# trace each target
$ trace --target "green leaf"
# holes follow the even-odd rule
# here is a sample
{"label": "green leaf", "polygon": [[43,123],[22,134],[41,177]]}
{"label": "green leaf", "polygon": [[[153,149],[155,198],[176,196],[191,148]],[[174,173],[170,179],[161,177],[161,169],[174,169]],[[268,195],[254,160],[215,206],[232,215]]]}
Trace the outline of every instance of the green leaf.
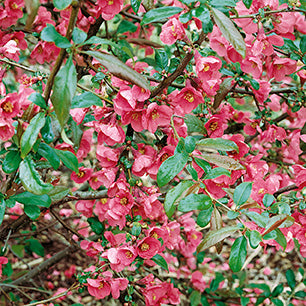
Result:
{"label": "green leaf", "polygon": [[54,7],[58,9],[59,10],[63,10],[69,6],[71,4],[72,0],[53,0]]}
{"label": "green leaf", "polygon": [[301,53],[306,53],[306,35],[303,35],[300,41],[300,50],[303,52]]}
{"label": "green leaf", "polygon": [[163,19],[166,19],[176,14],[180,13],[183,9],[179,7],[170,6],[172,7],[166,6],[168,7],[160,7],[149,11],[144,15],[142,20],[140,24],[143,25],[159,21]]}
{"label": "green leaf", "polygon": [[272,299],[271,300],[271,301],[274,305],[279,306],[284,306],[284,302],[283,304],[282,300],[274,298]]}
{"label": "green leaf", "polygon": [[249,240],[250,246],[254,249],[256,249],[261,241],[262,241],[262,237],[260,233],[258,231],[254,230],[250,232],[249,236]]}
{"label": "green leaf", "polygon": [[46,118],[44,127],[41,129],[41,133],[43,140],[47,143],[51,143],[53,140],[55,136],[52,128],[52,124],[50,116],[47,116]]}
{"label": "green leaf", "polygon": [[129,32],[129,33],[133,33],[137,31],[137,26],[133,23],[124,19],[120,22],[120,23],[116,31],[117,34]]}
{"label": "green leaf", "polygon": [[175,210],[175,205],[177,201],[181,198],[185,191],[191,187],[194,183],[191,181],[186,180],[181,182],[176,186],[168,191],[165,198],[164,204],[164,208],[166,213],[169,219],[172,216]]}
{"label": "green leaf", "polygon": [[223,13],[217,9],[215,8],[211,8],[212,14],[216,23],[224,37],[229,41],[238,53],[242,55],[243,58],[245,58],[246,52],[246,46],[243,38],[231,20]]}
{"label": "green leaf", "polygon": [[247,9],[251,9],[250,8],[252,4],[252,0],[243,0],[243,2]]}
{"label": "green leaf", "polygon": [[97,217],[90,217],[92,218],[88,218],[87,221],[89,224],[93,232],[97,234],[97,235],[101,235],[104,231],[104,227],[103,223],[100,222]]}
{"label": "green leaf", "polygon": [[79,44],[83,43],[86,39],[87,38],[87,34],[83,31],[80,29],[75,27],[73,30],[72,36],[72,40],[73,40],[75,44]]}
{"label": "green leaf", "polygon": [[189,114],[186,114],[184,118],[184,120],[187,126],[187,129],[188,133],[198,132],[198,133],[202,134],[206,134],[206,132],[207,132],[203,122],[197,117],[193,115]]}
{"label": "green leaf", "polygon": [[208,225],[211,219],[212,214],[213,210],[213,208],[212,206],[207,209],[200,211],[198,215],[196,223],[201,227],[204,227]]}
{"label": "green leaf", "polygon": [[224,276],[219,272],[217,272],[215,273],[216,277],[211,281],[210,285],[210,289],[213,293],[214,292],[219,288],[220,283],[224,280]]}
{"label": "green leaf", "polygon": [[240,214],[241,213],[231,210],[227,212],[227,217],[232,220],[233,219],[237,218]]}
{"label": "green leaf", "polygon": [[11,245],[11,246],[13,253],[17,255],[18,257],[23,258],[24,256],[24,252],[25,246],[23,245]]}
{"label": "green leaf", "polygon": [[87,92],[80,95],[77,95],[73,97],[72,102],[71,109],[78,108],[86,108],[90,107],[94,105],[99,106],[103,106],[102,100],[96,95],[90,92]]}
{"label": "green leaf", "polygon": [[206,139],[202,139],[197,142],[197,146],[199,146],[202,148],[206,148],[223,151],[234,151],[239,152],[239,149],[237,145],[234,141],[229,140],[220,138],[204,138]]}
{"label": "green leaf", "polygon": [[50,197],[52,202],[56,202],[62,200],[70,191],[70,189],[64,186],[55,186],[48,194]]}
{"label": "green leaf", "polygon": [[42,31],[40,37],[43,40],[49,42],[54,42],[57,47],[62,48],[69,48],[72,46],[69,41],[66,37],[64,37],[58,33],[53,25],[49,24],[47,24],[47,25]]}
{"label": "green leaf", "polygon": [[260,89],[260,85],[259,82],[253,79],[251,79],[249,80],[251,85],[255,90],[259,90]]}
{"label": "green leaf", "polygon": [[56,149],[54,149],[56,153],[65,166],[71,170],[77,173],[79,172],[78,166],[78,161],[75,155],[69,151],[64,151]]}
{"label": "green leaf", "polygon": [[204,250],[212,246],[213,246],[227,237],[231,235],[241,228],[238,226],[227,226],[229,227],[224,227],[220,229],[216,230],[210,231],[206,234],[204,239],[202,241],[197,248],[197,252],[203,251]]}
{"label": "green leaf", "polygon": [[63,128],[67,121],[68,121],[72,98],[74,97],[77,85],[77,76],[75,67],[72,60],[72,56],[70,56],[65,65],[58,73],[55,78],[53,88],[53,93],[51,99],[57,118],[63,130]]}
{"label": "green leaf", "polygon": [[140,223],[136,222],[135,223],[134,221],[133,226],[131,230],[131,233],[133,236],[137,236],[138,237],[141,233],[142,228]]}
{"label": "green leaf", "polygon": [[231,177],[231,172],[228,170],[221,167],[217,167],[212,169],[205,175],[204,179],[213,179],[218,177],[222,175],[227,175],[225,176]]}
{"label": "green leaf", "polygon": [[188,160],[189,155],[187,153],[183,152],[184,153],[177,153],[174,155],[165,160],[161,165],[158,171],[157,176],[157,184],[161,187],[165,185],[173,179],[176,175],[182,171],[186,164]]}
{"label": "green leaf", "polygon": [[181,200],[178,206],[178,210],[182,212],[187,212],[195,210],[202,210],[207,209],[211,207],[212,202],[209,196],[202,194],[191,194]]}
{"label": "green leaf", "polygon": [[247,254],[247,242],[246,237],[242,236],[238,238],[237,238],[233,244],[231,249],[231,253],[229,259],[229,265],[233,272],[237,272],[241,270],[245,261]]}
{"label": "green leaf", "polygon": [[196,142],[195,138],[191,136],[187,136],[185,139],[185,148],[188,153],[192,153],[195,150]]}
{"label": "green leaf", "polygon": [[301,290],[299,291],[297,291],[294,296],[300,298],[305,298],[306,296],[306,292]]}
{"label": "green leaf", "polygon": [[38,206],[30,205],[24,205],[24,212],[29,218],[33,220],[37,219],[40,215],[41,212],[39,207]]}
{"label": "green leaf", "polygon": [[271,296],[270,295],[271,293],[270,288],[267,284],[261,283],[252,283],[250,284],[249,284],[245,287],[253,288],[257,288],[264,291],[263,292],[263,293],[265,297]]}
{"label": "green leaf", "polygon": [[199,291],[193,290],[189,298],[190,302],[190,305],[193,306],[197,306],[201,304],[201,293]]}
{"label": "green leaf", "polygon": [[40,206],[49,208],[51,204],[51,199],[48,194],[38,195],[28,192],[24,192],[19,194],[18,194],[11,197],[14,200],[18,202],[23,204]]}
{"label": "green leaf", "polygon": [[246,215],[259,226],[263,228],[265,228],[267,223],[269,219],[265,216],[253,211],[248,211],[243,213]]}
{"label": "green leaf", "polygon": [[168,57],[167,53],[163,50],[155,49],[155,57],[156,69],[160,71],[166,68],[168,65],[169,60]]}
{"label": "green leaf", "polygon": [[37,152],[39,154],[50,162],[51,166],[56,170],[59,168],[60,164],[60,159],[53,148],[46,144],[41,142],[39,145]]}
{"label": "green leaf", "polygon": [[234,192],[233,199],[234,203],[238,206],[240,206],[245,203],[246,203],[251,194],[252,188],[252,182],[243,182],[238,186],[236,187]]}
{"label": "green leaf", "polygon": [[289,268],[286,272],[286,276],[287,282],[289,286],[293,291],[296,285],[296,281],[294,272],[290,269]]}
{"label": "green leaf", "polygon": [[197,165],[205,171],[205,173],[209,173],[211,170],[212,169],[209,163],[206,161],[202,159],[195,157],[194,156],[194,161],[195,161]]}
{"label": "green leaf", "polygon": [[33,117],[21,138],[20,144],[21,150],[21,158],[24,158],[31,150],[33,146],[37,139],[39,133],[42,128],[45,124],[45,117],[44,113],[39,113],[34,117]]}
{"label": "green leaf", "polygon": [[245,306],[249,305],[250,299],[251,298],[246,297],[242,297],[240,298],[241,304],[241,306]]}
{"label": "green leaf", "polygon": [[269,195],[268,193],[264,195],[263,199],[263,203],[265,207],[268,207],[272,205],[272,204],[275,200],[274,196],[270,194]]}
{"label": "green leaf", "polygon": [[187,164],[186,168],[190,175],[191,175],[193,180],[198,181],[198,174],[196,170],[195,170],[191,164]]}
{"label": "green leaf", "polygon": [[272,296],[275,297],[279,296],[282,292],[283,292],[284,288],[283,284],[279,284],[279,286],[278,284],[272,292]]}
{"label": "green leaf", "polygon": [[134,12],[137,14],[142,0],[131,0],[131,6]]}
{"label": "green leaf", "polygon": [[17,170],[22,159],[21,159],[19,151],[9,151],[6,155],[3,161],[2,166],[2,170],[6,173],[11,173]]}
{"label": "green leaf", "polygon": [[169,270],[168,265],[166,261],[161,255],[157,254],[155,256],[150,259],[153,261],[162,268],[168,272],[169,272]]}
{"label": "green leaf", "polygon": [[47,107],[47,105],[44,99],[40,93],[36,92],[32,93],[28,98],[28,100],[32,101],[35,104],[44,109],[48,108]]}
{"label": "green leaf", "polygon": [[85,51],[81,52],[84,53],[95,58],[111,73],[115,76],[119,78],[127,81],[138,86],[147,90],[151,89],[150,88],[149,83],[146,78],[145,78],[139,73],[134,70],[122,62],[116,57],[110,54],[100,53],[102,52],[96,51]]}
{"label": "green leaf", "polygon": [[44,249],[40,242],[36,239],[28,239],[27,241],[26,239],[27,246],[30,250],[31,251],[42,257],[45,255]]}
{"label": "green leaf", "polygon": [[6,206],[6,203],[3,197],[1,198],[0,199],[0,226],[2,223],[4,218]]}
{"label": "green leaf", "polygon": [[203,153],[201,156],[207,161],[216,165],[220,167],[222,167],[229,170],[243,170],[246,168],[239,163],[239,162],[232,158],[227,156],[222,156],[217,154],[211,153],[213,154],[207,154]]}
{"label": "green leaf", "polygon": [[37,195],[45,194],[49,192],[53,189],[52,185],[48,183],[44,183],[41,179],[40,175],[39,174],[35,168],[35,165],[32,159],[28,156],[20,163],[19,176],[19,177],[25,189],[26,190]]}
{"label": "green leaf", "polygon": [[114,42],[107,39],[105,39],[95,36],[93,36],[88,39],[88,40],[81,44],[82,45],[92,44],[97,45],[108,45],[113,47],[119,50],[120,50],[120,46],[115,43]]}

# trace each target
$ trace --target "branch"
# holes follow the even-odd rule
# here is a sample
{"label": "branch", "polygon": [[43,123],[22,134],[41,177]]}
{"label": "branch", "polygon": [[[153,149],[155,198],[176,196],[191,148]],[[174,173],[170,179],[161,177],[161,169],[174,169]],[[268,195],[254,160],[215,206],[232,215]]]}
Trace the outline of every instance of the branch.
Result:
{"label": "branch", "polygon": [[[44,93],[43,95],[46,102],[47,103],[49,99],[53,85],[56,76],[61,66],[66,54],[66,49],[61,49],[53,68],[47,82]],[[75,25],[79,9],[79,4],[78,0],[74,0],[71,4],[72,8],[71,12],[68,26],[67,30],[66,35],[65,37],[70,41],[72,36],[72,32]]]}
{"label": "branch", "polygon": [[[277,13],[290,12],[288,13],[301,12],[306,13],[306,11],[301,9],[295,9],[293,10],[286,8],[283,9],[267,11],[264,12],[264,15],[267,15]],[[247,15],[234,16],[230,16],[231,19],[251,18],[256,18],[254,17],[261,15],[261,13],[256,13]]]}
{"label": "branch", "polygon": [[[107,192],[108,191],[105,190],[101,191],[87,191],[83,192],[77,191],[72,194],[73,195],[68,195],[62,199],[58,201],[52,203],[50,207],[55,208],[53,207],[57,207],[60,205],[71,201],[80,200],[92,200],[104,198],[107,196]],[[0,231],[0,241],[4,241],[10,232],[11,232],[11,234],[15,233],[19,228],[24,227],[30,223],[32,220],[26,215],[24,214]],[[50,208],[43,208],[42,211],[45,211]]]}
{"label": "branch", "polygon": [[[151,98],[153,98],[158,95],[168,86],[170,86],[175,79],[182,74],[186,67],[188,63],[192,60],[193,56],[193,53],[187,53],[175,71],[169,76],[165,79],[153,90],[151,94]],[[206,34],[202,31],[200,34],[199,39],[194,44],[201,45],[205,38]]]}
{"label": "branch", "polygon": [[[42,272],[58,262],[62,259],[77,250],[76,246],[73,245],[68,247],[41,263],[40,265],[33,269],[23,276],[15,280],[9,284],[10,285],[12,285],[17,286],[28,282],[33,278],[39,274],[43,273]],[[11,291],[11,287],[9,287],[8,288],[8,284],[2,284],[4,285],[0,285],[0,288],[5,292]]]}
{"label": "branch", "polygon": [[273,194],[274,196],[275,197],[276,197],[282,193],[293,190],[297,189],[298,187],[298,186],[294,184],[292,185],[291,185],[284,187],[281,188]]}

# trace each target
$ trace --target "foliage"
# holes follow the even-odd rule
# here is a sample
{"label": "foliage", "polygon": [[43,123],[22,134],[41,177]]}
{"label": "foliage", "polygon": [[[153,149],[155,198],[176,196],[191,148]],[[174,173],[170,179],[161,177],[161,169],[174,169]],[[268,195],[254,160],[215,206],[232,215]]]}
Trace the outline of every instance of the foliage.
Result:
{"label": "foliage", "polygon": [[[274,284],[253,280],[248,269],[253,265],[254,255],[262,255],[262,249],[276,254],[296,252],[301,258],[306,257],[306,101],[305,96],[306,64],[306,1],[212,0],[105,0],[89,1],[67,0],[6,0],[0,4],[0,222],[1,252],[0,256],[1,302],[39,305],[56,305],[66,299],[80,306],[86,297],[128,305],[185,305],[305,305],[305,278],[303,269],[287,269]],[[57,271],[56,265],[64,258],[71,258],[64,263],[71,263],[65,271]],[[64,289],[54,279],[60,272],[68,281]],[[25,287],[36,277],[45,280],[35,288],[39,281]],[[271,273],[266,266],[263,272],[265,277]]]}

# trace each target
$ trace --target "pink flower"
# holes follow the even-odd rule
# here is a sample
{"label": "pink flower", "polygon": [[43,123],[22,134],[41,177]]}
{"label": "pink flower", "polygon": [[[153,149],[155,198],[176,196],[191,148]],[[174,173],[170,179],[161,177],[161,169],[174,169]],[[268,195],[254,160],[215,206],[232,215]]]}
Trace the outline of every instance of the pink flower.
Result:
{"label": "pink flower", "polygon": [[134,204],[134,199],[132,195],[131,195],[129,191],[120,190],[118,194],[115,197],[110,200],[109,205],[111,210],[117,214],[124,215],[128,214],[130,210]]}
{"label": "pink flower", "polygon": [[204,278],[203,274],[199,271],[195,271],[197,272],[193,272],[191,278],[191,283],[193,284],[194,288],[200,291],[200,292],[204,292],[205,288],[207,288],[207,285],[204,279]]}
{"label": "pink flower", "polygon": [[212,79],[216,79],[220,77],[221,75],[218,70],[221,68],[222,64],[221,60],[216,57],[213,56],[203,57],[197,52],[195,54],[196,68],[196,72],[198,76],[201,80],[207,81]]}
{"label": "pink flower", "polygon": [[286,75],[293,74],[296,70],[297,65],[296,61],[293,60],[289,58],[281,58],[276,56],[272,62],[271,61],[267,62],[267,71],[269,78],[273,78],[274,77],[276,81],[282,81]]}
{"label": "pink flower", "polygon": [[110,146],[113,146],[119,143],[123,143],[125,139],[125,133],[121,127],[116,123],[110,123],[104,124],[102,123],[98,125],[98,143],[101,144],[105,143]]}
{"label": "pink flower", "polygon": [[143,126],[152,133],[156,131],[158,126],[163,126],[169,124],[172,115],[172,111],[171,108],[165,105],[159,105],[154,102],[154,103],[149,104],[145,114],[143,114]]}
{"label": "pink flower", "polygon": [[119,157],[120,151],[117,149],[112,149],[102,144],[103,145],[97,145],[96,157],[100,162],[101,166],[107,168],[115,167],[117,165]]}
{"label": "pink flower", "polygon": [[123,0],[98,0],[96,4],[97,6],[101,8],[101,14],[102,18],[106,20],[110,20],[117,14],[121,11],[123,4]]}
{"label": "pink flower", "polygon": [[88,289],[89,294],[97,298],[98,299],[102,299],[109,295],[111,292],[111,287],[110,283],[100,276],[99,275],[97,279],[87,279]]}
{"label": "pink flower", "polygon": [[6,141],[13,137],[15,133],[15,129],[12,124],[13,124],[13,120],[11,119],[6,119],[1,116],[1,113],[0,115],[0,138],[2,141]]}
{"label": "pink flower", "polygon": [[216,116],[213,116],[206,122],[205,127],[209,136],[209,137],[213,138],[220,137],[223,135],[224,131],[227,127],[227,125],[225,121],[224,122],[224,118],[218,115],[214,115]]}
{"label": "pink flower", "polygon": [[293,165],[292,167],[294,170],[295,176],[295,182],[299,189],[299,190],[303,189],[306,185],[306,170],[303,166],[299,165],[295,164],[297,165]]}
{"label": "pink flower", "polygon": [[174,44],[177,40],[181,40],[185,38],[186,34],[185,35],[185,30],[181,22],[176,18],[172,18],[166,22],[162,27],[162,31],[160,35],[160,38],[163,43],[170,45]]}
{"label": "pink flower", "polygon": [[5,98],[0,101],[0,114],[5,118],[12,118],[18,115],[18,114],[20,110],[18,93],[8,93]]}
{"label": "pink flower", "polygon": [[71,180],[79,184],[84,183],[84,182],[89,180],[93,172],[93,170],[92,168],[88,168],[80,167],[78,173],[72,172],[71,176]]}
{"label": "pink flower", "polygon": [[80,244],[81,248],[85,250],[86,250],[86,255],[90,257],[95,257],[99,254],[103,252],[104,249],[103,248],[101,244],[101,243],[91,241],[83,240],[82,240]]}
{"label": "pink flower", "polygon": [[137,247],[137,254],[142,258],[146,259],[150,259],[158,253],[161,246],[160,242],[157,240],[151,237],[147,237],[138,242]]}
{"label": "pink flower", "polygon": [[76,210],[81,213],[86,217],[88,218],[92,216],[93,209],[94,203],[96,201],[92,200],[79,200],[75,205]]}
{"label": "pink flower", "polygon": [[256,79],[260,78],[263,70],[262,66],[262,62],[260,58],[259,57],[249,56],[244,59],[241,64],[241,70],[245,72],[250,74]]}
{"label": "pink flower", "polygon": [[175,94],[170,103],[175,106],[179,106],[184,112],[184,114],[190,113],[192,110],[196,108],[199,104],[204,103],[204,99],[201,93],[198,91],[193,87],[191,85],[189,80],[187,80],[186,85],[187,86],[180,91],[181,92]]}
{"label": "pink flower", "polygon": [[104,186],[107,188],[109,188],[111,184],[115,181],[116,176],[117,168],[106,168],[92,174],[90,179],[89,182],[90,186],[95,190],[97,190],[100,186]]}

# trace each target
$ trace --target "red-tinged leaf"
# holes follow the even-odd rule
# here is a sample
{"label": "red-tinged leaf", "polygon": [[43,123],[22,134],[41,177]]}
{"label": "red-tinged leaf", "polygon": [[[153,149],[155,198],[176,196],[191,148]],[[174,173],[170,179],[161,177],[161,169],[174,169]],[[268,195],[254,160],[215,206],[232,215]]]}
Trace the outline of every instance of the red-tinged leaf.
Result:
{"label": "red-tinged leaf", "polygon": [[141,38],[127,38],[126,41],[130,43],[136,44],[142,46],[148,46],[152,47],[156,49],[157,48],[163,48],[163,46],[155,42],[153,42],[149,40]]}
{"label": "red-tinged leaf", "polygon": [[211,154],[202,153],[201,157],[207,161],[220,167],[222,167],[229,170],[241,170],[245,169],[245,167],[239,163],[239,162],[232,158],[227,156],[223,156],[216,154],[213,153]]}
{"label": "red-tinged leaf", "polygon": [[[220,213],[216,207],[215,205],[211,216],[210,225],[210,227],[212,231],[221,229],[223,225],[222,217]],[[219,254],[222,252],[223,244],[223,240],[215,244],[215,247],[218,254]]]}
{"label": "red-tinged leaf", "polygon": [[202,139],[197,142],[197,146],[200,146],[202,150],[202,148],[204,148],[223,151],[234,151],[239,152],[239,149],[237,144],[233,141],[227,139],[219,138],[204,138],[206,139]]}
{"label": "red-tinged leaf", "polygon": [[214,98],[213,109],[215,109],[215,110],[219,107],[221,103],[233,87],[232,82],[233,79],[231,78],[228,78],[224,79],[220,86],[219,90],[218,90],[216,95]]}
{"label": "red-tinged leaf", "polygon": [[217,9],[215,8],[211,8],[212,14],[214,19],[216,23],[223,35],[232,45],[238,53],[242,55],[243,59],[245,57],[246,53],[246,46],[244,40],[242,36],[233,23],[226,15]]}
{"label": "red-tinged leaf", "polygon": [[53,89],[53,93],[51,99],[57,118],[62,128],[63,129],[67,121],[68,121],[71,104],[73,97],[74,97],[77,85],[77,79],[76,70],[72,60],[72,57],[70,56],[65,65],[58,73],[55,78]]}
{"label": "red-tinged leaf", "polygon": [[198,253],[210,247],[215,245],[219,242],[228,237],[241,228],[238,226],[230,226],[228,227],[224,227],[217,230],[211,231],[206,234],[205,237],[202,241],[197,248],[197,251]]}
{"label": "red-tinged leaf", "polygon": [[287,215],[281,214],[276,216],[275,216],[270,219],[267,224],[266,227],[267,228],[263,234],[262,232],[262,236],[264,236],[266,235],[277,228],[282,227],[289,227],[294,224],[294,218]]}
{"label": "red-tinged leaf", "polygon": [[140,74],[122,62],[116,57],[110,54],[102,53],[98,51],[83,51],[82,53],[86,54],[93,57],[99,61],[106,69],[115,76],[121,79],[131,82],[131,83],[136,85],[147,90],[151,89],[150,88],[148,81]]}

